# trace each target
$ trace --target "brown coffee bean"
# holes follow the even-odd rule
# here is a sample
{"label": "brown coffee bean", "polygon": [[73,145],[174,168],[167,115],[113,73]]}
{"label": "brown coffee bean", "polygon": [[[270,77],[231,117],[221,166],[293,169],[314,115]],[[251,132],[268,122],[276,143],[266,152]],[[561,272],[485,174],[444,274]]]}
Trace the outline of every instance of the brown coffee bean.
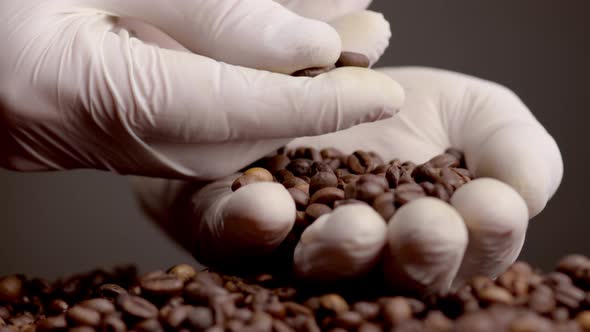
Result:
{"label": "brown coffee bean", "polygon": [[299,158],[301,159],[295,159],[290,162],[287,166],[286,169],[290,171],[296,176],[300,177],[301,176],[307,176],[311,174],[311,169],[313,162],[312,160],[307,159],[303,159]]}
{"label": "brown coffee bean", "polygon": [[342,312],[338,313],[333,322],[334,326],[345,329],[348,331],[353,330],[359,327],[363,323],[363,318],[360,313],[353,311]]}
{"label": "brown coffee bean", "polygon": [[[184,289],[184,296],[186,300],[192,303],[201,304],[207,304],[214,298],[228,295],[228,291],[225,289],[214,284],[206,284],[208,283],[194,281],[188,284]],[[197,276],[201,275],[199,273]]]}
{"label": "brown coffee bean", "polygon": [[348,169],[339,168],[334,171],[335,175],[340,179],[348,175],[352,175]]}
{"label": "brown coffee bean", "polygon": [[372,172],[372,174],[385,176],[385,173],[386,175],[388,169],[392,166],[388,164],[379,164]]}
{"label": "brown coffee bean", "polygon": [[288,301],[283,303],[283,304],[285,308],[286,312],[292,315],[296,315],[313,316],[313,311],[307,307],[302,305],[295,302]]}
{"label": "brown coffee bean", "polygon": [[196,307],[189,311],[187,318],[190,325],[192,329],[196,329],[198,331],[204,330],[214,325],[214,318],[211,309],[204,307]]}
{"label": "brown coffee bean", "polygon": [[561,272],[566,274],[572,278],[576,284],[582,287],[586,288],[590,288],[590,259],[582,255],[568,255],[560,260],[557,265],[556,271]]}
{"label": "brown coffee bean", "polygon": [[254,183],[261,182],[257,176],[251,175],[242,175],[236,179],[233,183],[231,187],[232,191],[236,191],[241,188],[250,184]]}
{"label": "brown coffee bean", "polygon": [[335,148],[325,148],[321,150],[320,153],[323,159],[336,159],[340,158],[344,156],[344,153],[339,150]]}
{"label": "brown coffee bean", "polygon": [[412,174],[417,165],[414,163],[410,161],[407,161],[401,164],[402,169],[403,168],[410,174]]}
{"label": "brown coffee bean", "polygon": [[0,278],[0,302],[6,302],[17,301],[22,296],[23,288],[23,283],[21,279],[17,276],[8,276]]}
{"label": "brown coffee bean", "polygon": [[125,289],[118,285],[114,284],[103,284],[98,290],[98,292],[102,297],[113,300],[117,298],[118,296],[122,294],[126,294],[127,292]]}
{"label": "brown coffee bean", "polygon": [[272,328],[274,332],[294,332],[296,331],[284,322],[280,320],[275,319],[272,324]]}
{"label": "brown coffee bean", "polygon": [[364,323],[360,325],[358,329],[358,332],[381,332],[385,331],[381,328],[381,326],[374,323]]}
{"label": "brown coffee bean", "polygon": [[64,313],[62,315],[50,317],[40,320],[37,324],[36,330],[39,332],[59,332],[67,330],[67,324]]}
{"label": "brown coffee bean", "polygon": [[345,199],[343,200],[342,200],[334,202],[334,209],[335,209],[340,206],[356,204],[366,205],[367,207],[367,203],[356,199]]}
{"label": "brown coffee bean", "polygon": [[391,165],[393,166],[389,167],[386,173],[386,178],[391,188],[397,188],[399,185],[409,183],[414,183],[414,179],[412,177],[410,172],[404,168],[400,166],[396,165]]}
{"label": "brown coffee bean", "polygon": [[154,319],[149,319],[140,322],[134,326],[132,330],[134,331],[141,332],[164,332],[164,330],[158,320]]}
{"label": "brown coffee bean", "polygon": [[382,201],[384,200],[377,201],[377,199],[376,199],[372,206],[375,211],[387,222],[392,218],[396,211],[395,205],[394,205],[393,201]]}
{"label": "brown coffee bean", "polygon": [[81,306],[82,305],[76,305],[68,310],[66,314],[66,319],[70,325],[75,326],[98,326],[101,320],[100,313],[93,309]]}
{"label": "brown coffee bean", "polygon": [[55,299],[50,302],[46,308],[46,311],[48,315],[53,316],[61,314],[66,312],[69,307],[68,303],[61,299]]}
{"label": "brown coffee bean", "polygon": [[479,311],[462,315],[456,322],[453,331],[460,332],[496,332],[495,328],[494,323],[490,316],[485,313],[486,312]]}
{"label": "brown coffee bean", "polygon": [[420,185],[416,184],[401,184],[396,188],[394,193],[395,197],[395,201],[396,205],[400,206],[409,202],[413,200],[421,198],[426,196],[425,192]]}
{"label": "brown coffee bean", "polygon": [[514,320],[510,326],[510,332],[548,332],[553,330],[551,322],[547,319],[543,317],[536,315],[530,314],[526,314]]}
{"label": "brown coffee bean", "polygon": [[314,161],[312,165],[311,172],[312,176],[315,175],[320,172],[325,172],[334,174],[334,170],[327,161]]}
{"label": "brown coffee bean", "polygon": [[427,163],[425,164],[416,166],[416,167],[411,175],[416,182],[436,182],[441,180],[441,176],[442,170],[441,168],[436,168],[431,165]]}
{"label": "brown coffee bean", "polygon": [[530,295],[528,299],[528,306],[533,310],[540,314],[546,314],[554,310],[556,306],[556,302],[554,294],[552,290],[548,286],[544,285],[540,285],[533,290]]}
{"label": "brown coffee bean", "polygon": [[91,299],[80,302],[78,305],[87,308],[94,310],[103,315],[109,314],[115,312],[115,308],[113,304],[109,300],[101,298],[94,298],[96,299]]}
{"label": "brown coffee bean", "polygon": [[255,311],[250,322],[250,327],[254,329],[253,331],[268,331],[270,332],[272,329],[272,324],[273,320],[271,316],[265,312],[261,311]]}
{"label": "brown coffee bean", "polygon": [[124,332],[128,329],[127,328],[124,322],[116,315],[110,315],[106,317],[105,318],[101,324],[101,331],[106,332]]}
{"label": "brown coffee bean", "polygon": [[265,166],[268,170],[269,171],[274,174],[280,170],[284,170],[291,160],[287,156],[280,154],[277,155],[272,157],[266,160]]}
{"label": "brown coffee bean", "polygon": [[453,326],[453,322],[440,311],[436,310],[429,312],[424,320],[425,328],[427,331],[440,332],[450,332]]}
{"label": "brown coffee bean", "polygon": [[341,313],[349,310],[349,307],[346,301],[340,295],[336,294],[328,294],[320,297],[319,302],[322,308],[331,312],[337,313]]}
{"label": "brown coffee bean", "polygon": [[500,303],[509,305],[513,303],[514,299],[512,295],[505,289],[500,287],[494,286],[490,286],[478,292],[478,297],[483,301],[487,303]]}
{"label": "brown coffee bean", "polygon": [[328,172],[322,171],[317,173],[311,178],[309,190],[312,195],[318,191],[324,188],[331,187],[337,187],[338,183],[338,179],[333,172]]}
{"label": "brown coffee bean", "polygon": [[195,269],[191,266],[187,264],[181,264],[174,266],[168,270],[168,273],[175,276],[179,279],[184,282],[194,279],[197,273]]}
{"label": "brown coffee bean", "polygon": [[292,178],[288,178],[283,182],[283,186],[288,189],[291,188],[296,188],[306,193],[309,193],[309,184],[304,180],[298,177],[290,177]]}
{"label": "brown coffee bean", "polygon": [[146,277],[140,279],[140,286],[145,293],[158,296],[172,296],[177,295],[181,293],[184,285],[183,281],[174,275],[170,274],[164,274],[164,275],[148,278],[144,278]]}
{"label": "brown coffee bean", "polygon": [[331,212],[332,210],[330,207],[324,204],[314,203],[315,204],[310,204],[306,209],[305,214],[306,212],[306,217],[313,221],[323,215]]}
{"label": "brown coffee bean", "polygon": [[461,158],[457,158],[457,156],[449,153],[444,153],[434,157],[426,163],[435,168],[451,168],[449,167],[455,168],[460,166],[461,162]]}
{"label": "brown coffee bean", "polygon": [[378,304],[371,302],[363,301],[359,301],[361,302],[356,302],[353,306],[353,310],[357,312],[361,315],[363,319],[368,321],[375,320],[379,314],[380,310],[380,308]]}
{"label": "brown coffee bean", "polygon": [[312,195],[309,201],[312,204],[324,204],[329,206],[333,206],[334,201],[342,200],[345,198],[345,194],[343,190],[333,187],[327,187],[319,190]]}
{"label": "brown coffee bean", "polygon": [[575,319],[579,326],[585,331],[590,331],[590,311],[583,311],[579,313],[578,313]]}
{"label": "brown coffee bean", "polygon": [[555,321],[567,321],[569,318],[569,312],[567,308],[563,307],[556,307],[551,313],[551,318]]}
{"label": "brown coffee bean", "polygon": [[158,309],[154,305],[148,301],[140,297],[131,295],[121,295],[117,298],[116,303],[119,308],[123,313],[132,317],[145,320],[157,317],[158,313]]}
{"label": "brown coffee bean", "polygon": [[315,68],[309,68],[297,71],[292,74],[292,76],[299,77],[312,77],[312,78],[317,76],[328,72],[335,68],[336,67],[319,67]]}
{"label": "brown coffee bean", "polygon": [[421,321],[414,319],[410,319],[400,323],[400,324],[393,329],[394,332],[420,332],[424,331],[424,327]]}
{"label": "brown coffee bean", "polygon": [[257,178],[261,182],[272,182],[273,180],[273,176],[267,169],[259,167],[255,167],[247,170],[242,174],[247,176],[251,175]]}
{"label": "brown coffee bean", "polygon": [[192,310],[192,306],[179,306],[174,308],[170,307],[165,313],[160,310],[160,320],[167,326],[174,329],[178,329],[187,319],[189,311]]}
{"label": "brown coffee bean", "polygon": [[348,167],[351,172],[355,174],[362,174],[369,173],[374,170],[377,166],[370,154],[366,152],[362,151],[356,151],[351,155],[349,156],[347,161]]}
{"label": "brown coffee bean", "polygon": [[368,68],[370,64],[368,57],[363,54],[359,53],[343,51],[340,56],[335,65],[337,67],[357,67]]}
{"label": "brown coffee bean", "polygon": [[392,298],[388,298],[380,300],[381,304],[382,315],[387,323],[394,326],[402,322],[402,321],[410,319],[412,316],[412,309],[407,299],[402,297],[396,297]]}
{"label": "brown coffee bean", "polygon": [[31,313],[27,312],[20,314],[10,318],[8,320],[9,325],[12,325],[16,327],[23,327],[29,325],[33,323],[35,319]]}
{"label": "brown coffee bean", "polygon": [[292,172],[289,171],[285,169],[281,169],[283,170],[280,170],[275,173],[275,177],[277,181],[284,184],[284,183],[287,179],[295,177]]}
{"label": "brown coffee bean", "polygon": [[306,208],[309,203],[309,195],[301,190],[296,188],[289,188],[288,190],[295,203],[298,210],[302,210]]}
{"label": "brown coffee bean", "polygon": [[355,198],[362,201],[366,202],[371,205],[375,199],[380,195],[384,193],[384,190],[380,184],[373,182],[362,182],[363,183],[358,182],[352,185],[355,189],[354,197],[346,197],[349,198]]}
{"label": "brown coffee bean", "polygon": [[92,327],[86,326],[80,326],[76,327],[70,328],[69,327],[68,332],[93,332],[97,331]]}

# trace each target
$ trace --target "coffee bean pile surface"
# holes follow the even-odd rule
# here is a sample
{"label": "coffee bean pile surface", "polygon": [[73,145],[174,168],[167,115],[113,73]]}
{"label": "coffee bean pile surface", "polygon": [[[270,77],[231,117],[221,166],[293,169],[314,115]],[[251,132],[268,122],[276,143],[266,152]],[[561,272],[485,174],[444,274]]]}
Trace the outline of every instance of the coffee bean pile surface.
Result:
{"label": "coffee bean pile surface", "polygon": [[350,155],[344,154],[336,149],[330,148],[319,151],[316,149],[303,147],[294,150],[286,151],[281,150],[275,155],[260,160],[246,170],[231,186],[234,191],[249,184],[260,182],[277,182],[285,186],[291,195],[297,208],[295,225],[280,249],[284,261],[289,261],[295,246],[304,230],[319,217],[330,212],[339,206],[349,204],[365,204],[370,206],[388,222],[401,206],[416,199],[428,196],[435,197],[447,202],[457,189],[471,180],[473,176],[466,167],[463,154],[458,150],[452,148],[422,164],[418,165],[410,161],[401,162],[398,158],[385,163],[376,153],[365,151],[357,151]]}
{"label": "coffee bean pile surface", "polygon": [[523,262],[517,262],[495,280],[484,277],[477,277],[455,292],[418,299],[385,293],[381,290],[368,287],[369,283],[358,281],[339,290],[287,284],[269,274],[246,277],[229,276],[207,271],[197,271],[189,265],[177,265],[166,271],[155,271],[138,277],[135,268],[119,268],[110,273],[99,270],[50,283],[40,279],[31,279],[21,275],[14,275],[0,278],[0,332],[18,331],[37,332],[62,331],[90,332],[97,331],[132,331],[145,332],[176,331],[246,331],[275,332],[354,331],[363,332],[388,331],[477,332],[482,331],[499,332],[590,331],[590,259],[580,255],[571,255],[562,259],[553,272],[544,275]]}

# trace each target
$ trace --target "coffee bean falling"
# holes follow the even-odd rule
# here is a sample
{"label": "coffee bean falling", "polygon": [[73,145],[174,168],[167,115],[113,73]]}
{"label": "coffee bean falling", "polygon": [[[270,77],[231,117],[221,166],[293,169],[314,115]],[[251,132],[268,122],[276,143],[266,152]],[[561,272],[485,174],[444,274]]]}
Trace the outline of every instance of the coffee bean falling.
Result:
{"label": "coffee bean falling", "polygon": [[266,331],[270,332],[317,331],[431,331],[435,332],[472,331],[568,331],[577,332],[590,331],[590,276],[587,272],[590,268],[590,260],[582,255],[565,256],[557,265],[556,271],[544,274],[523,262],[517,262],[495,280],[484,277],[475,277],[458,290],[444,295],[432,295],[426,298],[412,298],[386,292],[383,287],[371,279],[354,281],[355,285],[327,286],[318,287],[299,283],[283,276],[266,273],[239,277],[208,271],[198,271],[186,264],[138,276],[135,269],[124,268],[109,272],[99,270],[50,283],[17,275],[0,278],[0,332],[27,331],[49,332],[60,331],[208,331]]}

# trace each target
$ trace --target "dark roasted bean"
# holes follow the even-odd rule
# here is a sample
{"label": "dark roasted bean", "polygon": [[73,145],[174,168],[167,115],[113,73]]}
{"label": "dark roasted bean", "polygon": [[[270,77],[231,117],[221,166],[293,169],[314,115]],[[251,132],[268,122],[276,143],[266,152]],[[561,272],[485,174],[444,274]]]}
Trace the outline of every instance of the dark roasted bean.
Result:
{"label": "dark roasted bean", "polygon": [[345,194],[343,190],[333,187],[327,187],[319,190],[312,195],[309,201],[310,204],[324,204],[332,207],[335,201],[342,200],[345,198]]}
{"label": "dark roasted bean", "polygon": [[116,315],[110,315],[106,317],[105,318],[101,324],[101,331],[106,332],[123,332],[127,330],[125,323]]}
{"label": "dark roasted bean", "polygon": [[76,305],[68,310],[66,314],[66,319],[70,325],[77,326],[93,326],[95,327],[99,325],[101,320],[100,313],[93,309],[81,306],[82,305]]}
{"label": "dark roasted bean", "polygon": [[140,279],[140,284],[142,291],[148,294],[156,295],[160,296],[164,295],[169,296],[179,295],[183,288],[184,282],[180,279],[174,275],[168,274],[164,274],[164,275],[147,278]]}
{"label": "dark roasted bean", "polygon": [[17,276],[8,276],[0,278],[0,303],[3,302],[17,301],[22,296],[23,288],[23,283],[21,279]]}
{"label": "dark roasted bean", "polygon": [[273,174],[279,171],[280,170],[284,170],[289,163],[290,163],[290,159],[286,156],[281,154],[269,158],[266,162],[265,167]]}
{"label": "dark roasted bean", "polygon": [[196,307],[189,311],[187,318],[190,326],[198,331],[206,329],[214,325],[214,318],[211,309],[204,307]]}
{"label": "dark roasted bean", "polygon": [[51,332],[66,331],[67,327],[67,323],[64,315],[50,317],[43,319],[37,323],[37,332]]}
{"label": "dark roasted bean", "polygon": [[381,300],[382,306],[382,315],[387,323],[394,326],[405,320],[412,318],[412,309],[410,304],[406,298],[398,297],[390,298]]}
{"label": "dark roasted bean", "polygon": [[80,302],[79,305],[88,308],[92,309],[103,315],[109,314],[115,312],[115,308],[113,304],[109,301],[105,299],[99,298],[95,298],[97,299],[91,299]]}
{"label": "dark roasted bean", "polygon": [[120,295],[122,294],[126,294],[127,292],[125,289],[118,285],[114,284],[104,284],[98,289],[98,293],[103,297],[105,298],[114,300],[115,299]]}
{"label": "dark roasted bean", "polygon": [[322,204],[314,203],[316,204],[310,204],[307,208],[305,212],[306,213],[306,217],[310,219],[311,220],[315,220],[321,216],[325,214],[329,213],[333,210],[328,206],[324,204]]}
{"label": "dark roasted bean", "polygon": [[134,318],[143,319],[149,319],[157,317],[158,313],[158,309],[154,305],[148,301],[140,297],[131,295],[122,295],[117,298],[116,305],[122,310],[124,314],[128,315]]}
{"label": "dark roasted bean", "polygon": [[419,198],[425,197],[426,195],[424,191],[420,185],[416,184],[401,184],[396,188],[394,192],[396,205],[402,205]]}
{"label": "dark roasted bean", "polygon": [[293,173],[293,175],[298,176],[307,176],[311,174],[311,168],[313,163],[311,160],[307,159],[294,159],[287,165],[286,169]]}
{"label": "dark roasted bean", "polygon": [[134,326],[132,330],[134,331],[141,332],[164,332],[164,330],[158,320],[154,319],[150,319],[140,322]]}
{"label": "dark roasted bean", "polygon": [[357,151],[348,157],[347,162],[349,170],[353,173],[358,174],[362,174],[369,173],[375,169],[377,165],[374,160],[369,153],[362,151]]}
{"label": "dark roasted bean", "polygon": [[311,178],[310,183],[309,191],[311,195],[322,189],[329,187],[337,187],[338,183],[338,179],[333,172],[328,172],[322,171],[318,172]]}
{"label": "dark roasted bean", "polygon": [[66,312],[69,307],[68,303],[64,301],[61,299],[55,299],[49,303],[46,309],[47,313],[52,316],[61,314],[62,313]]}

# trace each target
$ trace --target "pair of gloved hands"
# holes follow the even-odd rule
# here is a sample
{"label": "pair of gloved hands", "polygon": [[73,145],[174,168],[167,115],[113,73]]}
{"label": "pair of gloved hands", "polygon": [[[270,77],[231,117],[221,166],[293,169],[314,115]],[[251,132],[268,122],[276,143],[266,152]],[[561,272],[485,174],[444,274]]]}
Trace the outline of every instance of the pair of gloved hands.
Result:
{"label": "pair of gloved hands", "polygon": [[476,274],[497,275],[517,258],[524,241],[528,220],[540,212],[560,184],[564,167],[555,141],[515,95],[502,86],[465,75],[427,68],[389,68],[377,71],[344,67],[314,78],[290,77],[297,70],[334,64],[342,50],[364,53],[373,65],[388,47],[390,35],[389,25],[382,15],[365,10],[371,0],[171,0],[86,0],[64,1],[25,0],[0,3],[0,36],[4,44],[0,64],[0,167],[21,171],[36,171],[93,168],[158,178],[138,178],[134,180],[142,205],[172,237],[206,263],[228,262],[272,253],[285,237],[295,221],[295,207],[288,192],[278,183],[255,183],[232,193],[230,187],[236,171],[282,146],[336,147],[348,154],[358,149],[377,151],[386,161],[394,157],[421,163],[451,146],[464,150],[468,167],[479,179],[466,184],[452,198],[450,205],[429,197],[412,202],[397,212],[389,226],[368,207],[358,205],[342,206],[307,228],[295,251],[295,269],[301,277],[312,279],[335,279],[362,275],[382,261],[387,279],[394,284],[427,293],[444,290]]}

